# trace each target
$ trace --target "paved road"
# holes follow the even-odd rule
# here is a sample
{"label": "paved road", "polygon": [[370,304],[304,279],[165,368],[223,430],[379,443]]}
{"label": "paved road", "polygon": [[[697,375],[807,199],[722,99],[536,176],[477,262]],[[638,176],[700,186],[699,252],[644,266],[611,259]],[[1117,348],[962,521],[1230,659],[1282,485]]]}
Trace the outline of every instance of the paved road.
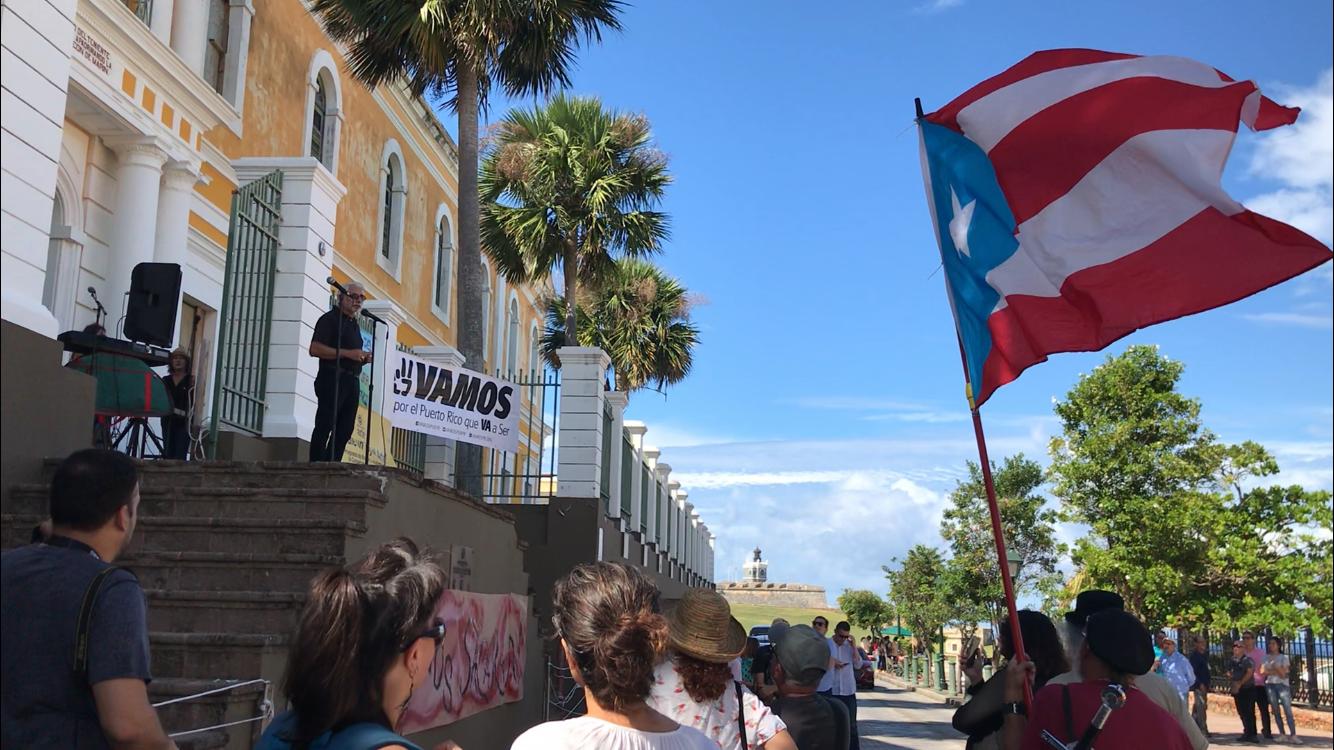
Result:
{"label": "paved road", "polygon": [[858,693],[858,722],[863,750],[963,750],[966,740],[949,725],[954,709],[937,701],[906,690],[892,687],[880,681],[874,692],[864,691]]}

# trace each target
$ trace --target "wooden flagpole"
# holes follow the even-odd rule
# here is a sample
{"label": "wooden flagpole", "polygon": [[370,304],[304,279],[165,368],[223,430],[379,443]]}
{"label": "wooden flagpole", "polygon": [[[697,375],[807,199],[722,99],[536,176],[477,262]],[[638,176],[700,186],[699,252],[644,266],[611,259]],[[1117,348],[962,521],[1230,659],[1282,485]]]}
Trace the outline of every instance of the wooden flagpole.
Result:
{"label": "wooden flagpole", "polygon": [[[980,411],[975,401],[974,388],[969,371],[967,358],[956,315],[956,339],[959,346],[967,399],[973,424],[997,557],[1007,609],[1012,643],[1017,661],[1026,661],[1027,657],[1017,613],[1017,607],[1013,582],[1011,577],[995,487],[988,455]],[[1026,704],[1031,714],[1033,700],[1031,684],[1025,680],[1024,690]],[[917,120],[925,117],[920,98],[914,98]],[[949,276],[947,271],[945,275],[947,293],[951,294]],[[933,200],[933,196],[928,195],[928,200]],[[953,297],[950,301],[953,310]]]}

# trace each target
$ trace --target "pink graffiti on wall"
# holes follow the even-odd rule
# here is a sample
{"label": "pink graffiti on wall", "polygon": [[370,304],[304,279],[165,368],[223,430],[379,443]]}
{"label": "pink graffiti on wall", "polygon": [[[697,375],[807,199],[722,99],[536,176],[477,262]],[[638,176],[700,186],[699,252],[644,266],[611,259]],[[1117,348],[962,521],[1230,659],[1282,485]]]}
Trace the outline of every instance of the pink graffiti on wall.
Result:
{"label": "pink graffiti on wall", "polygon": [[437,616],[445,622],[448,632],[427,674],[418,678],[419,682],[402,718],[400,732],[412,733],[444,725],[493,707],[522,699],[526,647],[527,597],[513,594],[492,595],[446,590],[437,606]]}

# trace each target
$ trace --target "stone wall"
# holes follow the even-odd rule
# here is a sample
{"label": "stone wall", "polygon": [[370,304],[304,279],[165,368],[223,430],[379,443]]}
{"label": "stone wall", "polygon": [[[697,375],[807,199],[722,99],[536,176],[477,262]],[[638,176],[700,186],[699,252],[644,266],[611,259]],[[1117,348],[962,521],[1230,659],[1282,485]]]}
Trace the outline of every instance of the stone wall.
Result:
{"label": "stone wall", "polygon": [[734,583],[724,583],[718,585],[718,590],[730,603],[785,607],[825,609],[829,607],[823,587],[799,584],[770,583],[758,586],[750,586]]}

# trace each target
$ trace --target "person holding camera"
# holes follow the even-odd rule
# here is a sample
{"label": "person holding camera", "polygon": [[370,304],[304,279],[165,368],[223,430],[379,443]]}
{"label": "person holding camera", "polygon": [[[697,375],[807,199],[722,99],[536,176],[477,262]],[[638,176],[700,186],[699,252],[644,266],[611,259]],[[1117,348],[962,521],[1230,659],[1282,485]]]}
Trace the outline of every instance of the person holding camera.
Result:
{"label": "person holding camera", "polygon": [[[966,692],[971,698],[955,712],[952,722],[955,729],[968,736],[966,750],[997,750],[1002,747],[1003,714],[1006,666],[997,670],[989,680],[983,681],[981,652],[975,649],[970,653],[960,652],[960,666],[969,683]],[[1040,612],[1021,609],[1018,617],[1027,657],[1037,666],[1033,689],[1036,693],[1051,678],[1068,670],[1069,666],[1057,629],[1050,619]],[[998,634],[998,652],[1008,660],[1014,659],[1014,650],[1007,620]]]}

